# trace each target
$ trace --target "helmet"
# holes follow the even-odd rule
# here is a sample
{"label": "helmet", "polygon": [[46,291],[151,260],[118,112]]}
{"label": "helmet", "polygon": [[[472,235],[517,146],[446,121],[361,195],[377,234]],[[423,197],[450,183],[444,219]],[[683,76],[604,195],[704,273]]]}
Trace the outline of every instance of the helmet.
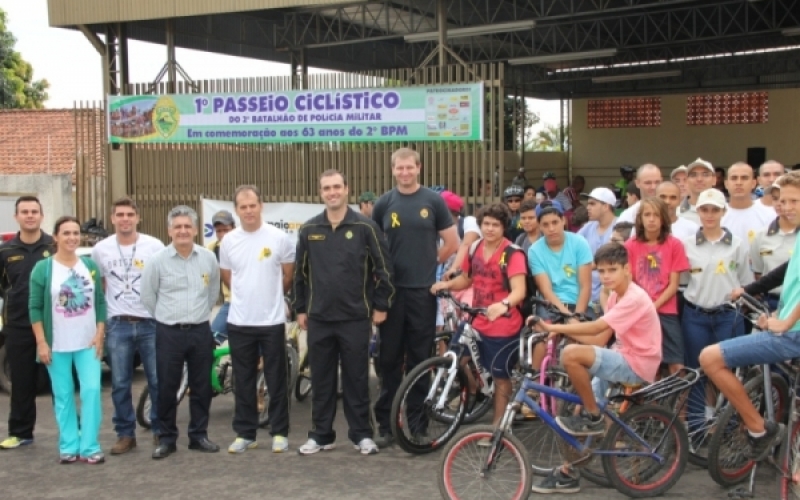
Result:
{"label": "helmet", "polygon": [[450,191],[445,190],[440,193],[450,211],[460,213],[463,208],[464,203],[461,197]]}
{"label": "helmet", "polygon": [[511,197],[518,197],[522,198],[524,194],[524,189],[520,186],[516,185],[512,185],[505,189],[503,196],[505,200]]}
{"label": "helmet", "polygon": [[552,179],[556,179],[556,175],[552,172],[550,171],[546,171],[543,175],[543,180]]}
{"label": "helmet", "polygon": [[620,167],[620,171],[622,175],[629,174],[633,174],[635,171],[634,167],[633,167],[629,165],[622,165],[624,166]]}
{"label": "helmet", "polygon": [[430,189],[435,192],[435,193],[440,194],[446,190],[446,186],[442,185],[432,185],[434,186],[430,186]]}

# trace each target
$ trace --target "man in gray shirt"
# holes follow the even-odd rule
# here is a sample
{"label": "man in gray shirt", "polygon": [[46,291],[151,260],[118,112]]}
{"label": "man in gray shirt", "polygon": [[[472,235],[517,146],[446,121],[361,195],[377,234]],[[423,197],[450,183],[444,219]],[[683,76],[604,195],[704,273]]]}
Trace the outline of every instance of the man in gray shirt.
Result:
{"label": "man in gray shirt", "polygon": [[218,452],[220,447],[207,438],[207,429],[212,392],[209,375],[213,361],[213,337],[209,322],[210,313],[217,300],[220,289],[220,272],[214,253],[194,243],[198,230],[198,215],[192,208],[182,205],[172,209],[168,216],[168,230],[172,243],[152,257],[144,271],[141,290],[143,304],[156,321],[156,360],[159,391],[158,416],[162,426],[159,443],[151,457],[155,459],[162,459],[175,452],[178,433],[176,422],[176,397],[183,374],[183,365],[187,363],[190,400],[189,449],[205,452]]}

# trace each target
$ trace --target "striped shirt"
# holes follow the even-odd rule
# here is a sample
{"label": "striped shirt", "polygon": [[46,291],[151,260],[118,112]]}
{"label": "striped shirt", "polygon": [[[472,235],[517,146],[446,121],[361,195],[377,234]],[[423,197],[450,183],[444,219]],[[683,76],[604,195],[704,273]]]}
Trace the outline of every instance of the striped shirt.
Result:
{"label": "striped shirt", "polygon": [[196,324],[209,321],[211,311],[217,300],[220,290],[220,276],[219,267],[214,253],[196,244],[188,258],[182,257],[171,243],[151,258],[144,270],[141,289],[143,305],[158,322],[171,325],[182,323]]}

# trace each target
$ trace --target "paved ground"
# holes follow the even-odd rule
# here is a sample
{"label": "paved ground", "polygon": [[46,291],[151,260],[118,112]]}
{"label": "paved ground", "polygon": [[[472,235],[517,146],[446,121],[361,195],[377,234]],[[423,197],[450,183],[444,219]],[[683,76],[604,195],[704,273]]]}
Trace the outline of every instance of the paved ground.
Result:
{"label": "paved ground", "polygon": [[[396,448],[386,450],[375,456],[365,457],[355,452],[346,440],[346,426],[341,410],[337,420],[340,447],[333,451],[309,457],[298,456],[294,450],[303,442],[310,424],[310,401],[293,404],[291,412],[292,432],[290,436],[291,452],[283,455],[271,453],[269,436],[265,430],[260,436],[263,447],[237,456],[221,453],[211,455],[188,451],[185,435],[179,438],[179,452],[161,462],[150,459],[152,444],[146,432],[140,432],[139,448],[122,457],[108,456],[105,465],[91,466],[83,464],[57,465],[57,436],[49,396],[41,396],[38,400],[39,419],[36,434],[36,444],[30,447],[0,453],[0,499],[81,498],[180,498],[203,499],[240,498],[293,499],[316,498],[364,500],[406,498],[418,500],[439,498],[436,475],[440,460],[439,455],[411,456]],[[705,471],[688,465],[687,473],[664,498],[711,499],[727,499],[726,491],[715,486]],[[211,410],[210,438],[225,448],[234,437],[230,425],[233,412],[233,395],[214,398]],[[104,424],[100,442],[108,451],[115,440],[111,423],[110,383],[106,372],[104,378]],[[565,499],[616,499],[625,498],[614,490],[601,489],[585,482],[583,492],[577,495],[559,495]],[[762,482],[758,498],[769,499],[777,498],[774,480]],[[0,393],[0,433],[4,434],[8,408],[8,396]],[[179,411],[179,427],[184,433],[188,422],[188,404],[183,403]],[[135,394],[143,385],[143,375],[140,370],[136,373]]]}

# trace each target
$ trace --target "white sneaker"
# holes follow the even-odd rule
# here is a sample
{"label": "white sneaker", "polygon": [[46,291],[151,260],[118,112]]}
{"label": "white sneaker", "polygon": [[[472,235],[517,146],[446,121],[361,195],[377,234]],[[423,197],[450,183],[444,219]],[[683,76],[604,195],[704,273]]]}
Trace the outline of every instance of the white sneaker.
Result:
{"label": "white sneaker", "polygon": [[239,454],[243,453],[248,450],[256,448],[258,445],[256,441],[237,437],[233,443],[228,447],[228,452],[232,454]]}
{"label": "white sneaker", "polygon": [[318,444],[314,439],[309,438],[305,444],[298,448],[298,453],[301,455],[311,455],[317,453],[321,451],[327,451],[335,449],[335,443],[333,443],[322,445]]}
{"label": "white sneaker", "polygon": [[284,436],[278,435],[274,435],[272,442],[272,449],[273,453],[281,453],[287,451],[289,447],[288,439]]}
{"label": "white sneaker", "polygon": [[379,453],[379,448],[372,439],[368,438],[363,438],[358,444],[354,445],[355,450],[360,451],[361,454],[366,455],[371,455]]}

